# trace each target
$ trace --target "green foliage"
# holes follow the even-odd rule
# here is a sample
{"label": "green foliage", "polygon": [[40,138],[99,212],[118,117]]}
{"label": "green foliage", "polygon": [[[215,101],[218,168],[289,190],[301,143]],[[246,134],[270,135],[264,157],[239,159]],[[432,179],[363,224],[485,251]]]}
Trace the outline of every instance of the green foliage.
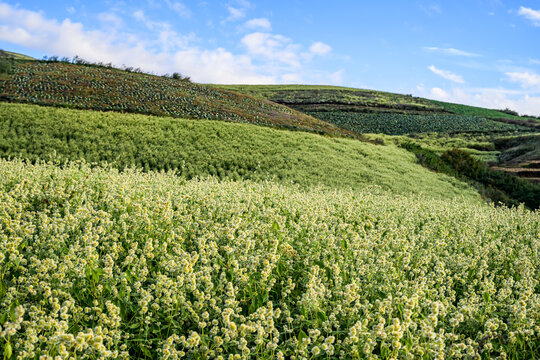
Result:
{"label": "green foliage", "polygon": [[296,187],[246,181],[184,180],[171,174],[91,168],[83,164],[70,164],[64,167],[0,160],[0,282],[7,291],[0,296],[0,343],[13,358],[111,358],[120,359],[161,358],[214,359],[240,353],[247,359],[303,358],[350,359],[374,357],[382,359],[488,358],[532,359],[540,356],[540,289],[537,282],[540,277],[540,213],[518,208],[511,209],[414,196],[405,197],[373,191],[300,190]]}
{"label": "green foliage", "polygon": [[217,87],[236,91],[260,97],[279,103],[287,105],[300,110],[308,110],[314,108],[322,108],[330,109],[336,106],[346,106],[351,109],[362,109],[379,108],[390,109],[396,111],[440,111],[441,107],[425,99],[405,95],[369,90],[330,86],[308,85],[213,85]]}
{"label": "green foliage", "polygon": [[138,115],[74,110],[28,105],[2,103],[0,107],[0,157],[19,157],[32,160],[49,159],[53,153],[58,161],[85,159],[89,162],[109,162],[121,169],[134,166],[149,170],[176,169],[185,178],[210,175],[222,178],[259,180],[273,178],[280,181],[297,183],[306,186],[321,184],[336,188],[352,187],[357,189],[375,184],[398,193],[428,193],[435,197],[448,198],[463,196],[469,199],[478,198],[473,190],[455,179],[431,173],[416,164],[413,157],[408,152],[393,146],[378,146],[352,139],[332,138],[301,132],[291,132],[256,126],[215,121],[202,121]]}
{"label": "green foliage", "polygon": [[365,113],[345,111],[309,111],[308,114],[356,133],[380,133],[392,135],[399,135],[415,133],[437,132],[442,133],[471,132],[495,132],[524,131],[528,129],[515,125],[502,123],[475,116],[467,116],[448,114],[410,114],[388,113],[371,114]]}
{"label": "green foliage", "polygon": [[533,209],[540,208],[540,185],[517,177],[505,172],[492,169],[480,162],[474,159],[469,153],[456,149],[446,151],[441,158],[450,164],[460,173],[487,186],[491,186],[504,192],[511,198],[523,203],[527,206]]}
{"label": "green foliage", "polygon": [[447,111],[457,114],[471,116],[477,116],[494,119],[504,118],[509,119],[523,120],[524,118],[517,115],[517,113],[507,109],[505,110],[499,110],[489,109],[465,105],[459,104],[449,103],[440,101],[430,100],[435,104],[442,107]]}
{"label": "green foliage", "polygon": [[199,119],[209,119],[251,123],[295,130],[344,135],[344,131],[325,122],[269,101],[186,81],[140,73],[133,69],[129,72],[112,68],[89,65],[82,59],[77,64],[50,58],[45,62],[17,62],[12,75],[1,82],[1,99],[14,102],[24,102],[47,105],[106,111],[115,111]]}

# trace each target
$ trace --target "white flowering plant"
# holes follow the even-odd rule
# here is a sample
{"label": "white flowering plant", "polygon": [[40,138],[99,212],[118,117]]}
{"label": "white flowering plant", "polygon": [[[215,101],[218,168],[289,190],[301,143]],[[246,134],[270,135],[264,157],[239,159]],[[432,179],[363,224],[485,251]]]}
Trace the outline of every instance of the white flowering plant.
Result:
{"label": "white flowering plant", "polygon": [[185,181],[171,173],[124,171],[78,163],[59,165],[0,160],[0,347],[5,358],[56,359],[140,358],[165,359],[429,359],[532,358],[540,356],[540,295],[539,276],[540,214],[520,207],[512,209],[462,201],[443,201],[417,196],[398,196],[372,188],[366,191],[319,188],[304,189],[267,182],[200,180]]}

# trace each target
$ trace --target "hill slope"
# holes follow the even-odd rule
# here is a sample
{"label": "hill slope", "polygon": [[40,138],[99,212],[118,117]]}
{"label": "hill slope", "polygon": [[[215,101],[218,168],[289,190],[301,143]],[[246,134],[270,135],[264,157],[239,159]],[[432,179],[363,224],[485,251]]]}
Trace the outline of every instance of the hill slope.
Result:
{"label": "hill slope", "polygon": [[434,101],[412,96],[369,90],[328,86],[300,85],[214,85],[219,88],[234,90],[283,104],[358,134],[363,133],[382,133],[392,135],[432,132],[446,133],[479,132],[483,133],[517,131],[530,131],[540,124],[535,120],[530,124],[524,118],[507,114],[500,111]]}
{"label": "hill slope", "polygon": [[107,112],[87,111],[30,105],[1,103],[0,108],[0,157],[17,157],[34,160],[47,159],[54,153],[58,161],[84,159],[89,162],[109,162],[121,169],[128,166],[137,166],[148,170],[177,169],[182,176],[189,178],[198,176],[213,175],[225,178],[262,180],[269,179],[297,183],[303,186],[324,185],[335,188],[362,188],[376,184],[387,190],[402,194],[421,193],[440,198],[465,197],[475,202],[479,195],[470,187],[451,177],[434,173],[418,165],[414,155],[396,146],[380,146],[351,139],[333,138],[302,132],[292,132],[245,124],[237,124],[218,121],[203,121]]}
{"label": "hill slope", "polygon": [[106,111],[117,111],[199,119],[210,119],[252,123],[262,125],[275,126],[289,129],[343,135],[347,132],[331,124],[275,103],[262,99],[181,80],[99,66],[80,65],[63,62],[20,61],[14,63],[8,77],[0,81],[0,99],[4,101],[22,102]]}

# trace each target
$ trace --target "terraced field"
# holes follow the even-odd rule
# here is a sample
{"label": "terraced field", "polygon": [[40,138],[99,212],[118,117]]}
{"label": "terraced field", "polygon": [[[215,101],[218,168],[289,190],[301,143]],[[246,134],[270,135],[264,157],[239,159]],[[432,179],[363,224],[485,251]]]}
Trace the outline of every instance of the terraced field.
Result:
{"label": "terraced field", "polygon": [[309,111],[308,114],[331,123],[338,126],[356,133],[379,133],[393,135],[398,135],[435,132],[438,133],[461,133],[465,132],[482,133],[491,133],[498,132],[506,134],[513,132],[518,133],[530,130],[528,128],[517,125],[499,122],[476,116],[469,116],[450,114],[411,114],[389,113],[370,114],[368,113],[344,111]]}
{"label": "terraced field", "polygon": [[4,101],[19,102],[107,111],[116,111],[198,119],[209,119],[241,122],[321,133],[346,135],[345,131],[333,125],[278,104],[266,100],[175,79],[103,67],[80,65],[59,62],[27,61],[15,63],[9,77],[0,81],[0,99]]}
{"label": "terraced field", "polygon": [[393,112],[397,111],[411,113],[440,112],[444,108],[425,99],[404,95],[377,91],[331,86],[289,85],[212,85],[219,88],[237,91],[270,100],[274,102],[287,105],[301,111],[332,110],[342,110],[368,112],[382,112],[386,111]]}

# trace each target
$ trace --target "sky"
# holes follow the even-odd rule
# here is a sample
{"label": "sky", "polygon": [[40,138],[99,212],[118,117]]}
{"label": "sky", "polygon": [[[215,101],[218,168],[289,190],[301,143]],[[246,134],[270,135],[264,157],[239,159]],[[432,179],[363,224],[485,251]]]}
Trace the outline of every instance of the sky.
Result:
{"label": "sky", "polygon": [[88,61],[110,63],[118,66],[130,66],[160,75],[177,71],[197,82],[232,84],[312,84],[336,85],[401,93],[441,100],[499,109],[510,108],[523,114],[540,115],[540,1],[466,0],[441,1],[421,0],[368,1],[364,0],[220,0],[214,1],[192,0],[145,0],[123,1],[113,0],[73,1],[57,0],[38,1],[34,0],[8,1],[0,0],[0,49],[20,52],[40,59],[46,56],[72,57],[76,55]]}

